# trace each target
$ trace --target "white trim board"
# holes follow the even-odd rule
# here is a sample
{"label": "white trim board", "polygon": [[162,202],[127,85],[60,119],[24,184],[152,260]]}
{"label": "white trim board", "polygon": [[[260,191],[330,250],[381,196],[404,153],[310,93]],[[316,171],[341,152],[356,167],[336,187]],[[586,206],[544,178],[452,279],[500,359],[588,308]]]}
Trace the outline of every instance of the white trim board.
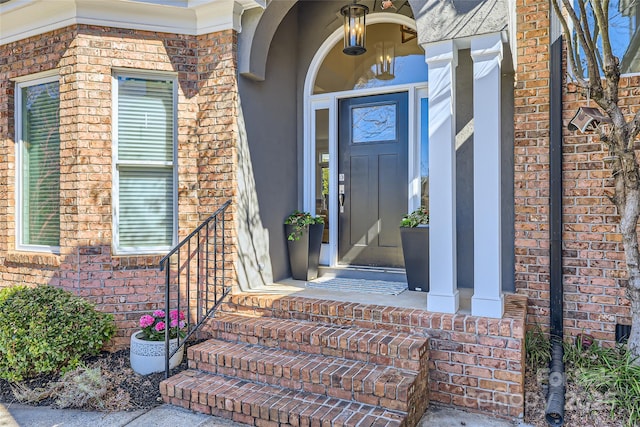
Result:
{"label": "white trim board", "polygon": [[232,0],[173,1],[169,3],[159,0],[99,0],[15,0],[0,5],[0,45],[6,44],[76,24],[98,25],[99,26],[192,35],[200,35],[230,29],[241,32],[241,16],[244,11],[255,7],[266,7],[264,0],[244,0],[240,2]]}
{"label": "white trim board", "polygon": [[16,80],[15,95],[14,104],[15,141],[16,153],[15,160],[16,164],[15,171],[17,171],[16,175],[15,200],[15,246],[16,250],[30,252],[38,252],[54,254],[60,254],[60,245],[50,246],[27,244],[23,243],[23,199],[24,175],[23,171],[24,153],[24,143],[22,139],[23,124],[25,119],[22,115],[22,109],[24,101],[21,93],[23,88],[43,84],[55,82],[59,82],[58,69],[39,73]]}

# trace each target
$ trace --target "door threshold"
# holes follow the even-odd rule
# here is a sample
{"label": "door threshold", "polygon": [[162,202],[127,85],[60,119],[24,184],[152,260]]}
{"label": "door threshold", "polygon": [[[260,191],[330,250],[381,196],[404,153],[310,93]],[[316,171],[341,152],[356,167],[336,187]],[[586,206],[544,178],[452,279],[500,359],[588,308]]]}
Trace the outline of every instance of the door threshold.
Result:
{"label": "door threshold", "polygon": [[345,265],[332,267],[326,266],[319,266],[318,275],[320,277],[327,277],[350,278],[389,281],[406,282],[406,277],[405,270],[401,268],[381,267],[359,266]]}

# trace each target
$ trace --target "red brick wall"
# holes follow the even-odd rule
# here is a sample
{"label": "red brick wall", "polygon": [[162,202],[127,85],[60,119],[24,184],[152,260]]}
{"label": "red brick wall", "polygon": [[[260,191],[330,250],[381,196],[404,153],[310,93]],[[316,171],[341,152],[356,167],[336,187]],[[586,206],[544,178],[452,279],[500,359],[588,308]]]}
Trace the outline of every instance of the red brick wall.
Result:
{"label": "red brick wall", "polygon": [[[47,283],[70,290],[97,303],[101,310],[115,314],[119,330],[113,344],[117,347],[125,347],[141,313],[157,308],[163,300],[163,278],[158,269],[159,256],[117,256],[112,253],[112,76],[115,69],[145,70],[178,73],[178,152],[179,234],[183,237],[226,200],[235,197],[235,103],[237,99],[236,72],[236,35],[232,30],[200,37],[89,26],[72,26],[28,39],[0,46],[0,153],[7,161],[0,164],[0,262],[1,286]],[[15,201],[14,84],[10,79],[57,68],[60,74],[61,162],[61,247],[60,256],[15,251]],[[233,212],[231,208],[227,218],[232,226]],[[230,256],[228,262],[230,268],[234,258]]]}
{"label": "red brick wall", "polygon": [[[569,84],[566,88],[564,96],[564,137],[563,158],[564,178],[563,253],[565,304],[565,332],[573,335],[585,331],[593,335],[596,339],[615,342],[615,323],[630,324],[630,304],[626,296],[626,266],[622,241],[618,226],[620,218],[615,207],[608,198],[614,191],[611,171],[603,159],[609,153],[596,134],[567,131],[566,126],[574,115],[578,107],[588,104],[575,85]],[[640,83],[640,77],[622,78],[621,104],[637,109],[640,102],[640,94],[636,89]]]}
{"label": "red brick wall", "polygon": [[339,325],[347,325],[415,334],[429,337],[429,400],[449,405],[461,406],[468,410],[498,415],[504,417],[522,417],[524,413],[524,338],[526,298],[515,295],[506,296],[505,313],[502,319],[483,318],[464,314],[446,314],[429,312],[425,310],[382,306],[293,296],[253,293],[241,293],[232,296],[229,302],[223,305],[223,310],[252,316],[285,318]]}
{"label": "red brick wall", "polygon": [[549,39],[548,1],[520,0],[516,3],[517,27],[517,56],[516,85],[514,89],[514,146],[515,244],[515,283],[517,292],[525,294],[529,297],[528,323],[548,323],[549,291],[549,230],[548,226],[549,168]]}
{"label": "red brick wall", "polygon": [[[585,331],[610,344],[614,341],[615,323],[629,323],[629,305],[624,288],[625,267],[621,241],[617,226],[619,220],[615,208],[606,197],[612,192],[611,172],[604,166],[602,159],[607,153],[596,136],[567,131],[566,125],[580,105],[586,105],[585,99],[577,94],[575,86],[565,87],[563,102],[564,120],[563,172],[563,260],[565,333],[573,335]],[[528,324],[548,325],[549,311],[549,32],[549,1],[531,0],[518,0],[517,8],[518,67],[516,73],[515,102],[515,224],[516,290],[529,297]],[[622,103],[638,106],[640,95],[629,89],[640,82],[638,77],[622,79]]]}

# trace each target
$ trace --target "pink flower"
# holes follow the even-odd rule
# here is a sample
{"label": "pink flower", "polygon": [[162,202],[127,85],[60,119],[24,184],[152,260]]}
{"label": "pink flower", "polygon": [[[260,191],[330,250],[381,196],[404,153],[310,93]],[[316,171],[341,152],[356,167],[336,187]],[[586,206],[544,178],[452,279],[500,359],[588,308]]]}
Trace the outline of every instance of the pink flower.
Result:
{"label": "pink flower", "polygon": [[171,320],[172,319],[176,319],[183,320],[185,319],[185,315],[183,312],[179,312],[176,310],[172,310],[170,313]]}
{"label": "pink flower", "polygon": [[155,319],[152,316],[148,315],[143,315],[140,319],[140,326],[143,328],[153,325]]}
{"label": "pink flower", "polygon": [[184,328],[186,324],[185,321],[180,321],[179,323],[179,327],[180,329]]}
{"label": "pink flower", "polygon": [[155,330],[159,332],[163,331],[165,328],[165,323],[161,321],[155,325]]}
{"label": "pink flower", "polygon": [[170,323],[170,327],[173,327],[171,328],[178,326],[178,319],[173,318]]}
{"label": "pink flower", "polygon": [[165,313],[164,310],[156,310],[153,312],[153,316],[156,317],[165,317]]}

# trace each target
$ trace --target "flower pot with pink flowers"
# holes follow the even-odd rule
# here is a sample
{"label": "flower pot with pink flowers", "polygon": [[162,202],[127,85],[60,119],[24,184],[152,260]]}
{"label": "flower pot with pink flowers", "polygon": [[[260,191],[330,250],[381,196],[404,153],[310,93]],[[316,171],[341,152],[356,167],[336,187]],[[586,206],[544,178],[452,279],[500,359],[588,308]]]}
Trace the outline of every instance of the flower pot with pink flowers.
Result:
{"label": "flower pot with pink flowers", "polygon": [[[133,370],[139,374],[144,375],[165,371],[165,331],[167,327],[164,310],[156,310],[151,314],[146,314],[141,317],[139,322],[141,330],[131,335],[130,348],[130,363]],[[178,338],[184,338],[186,326],[184,313],[173,309],[169,314],[169,347],[171,352],[178,348]],[[182,348],[171,357],[169,365],[172,370],[182,362],[184,352]]]}

